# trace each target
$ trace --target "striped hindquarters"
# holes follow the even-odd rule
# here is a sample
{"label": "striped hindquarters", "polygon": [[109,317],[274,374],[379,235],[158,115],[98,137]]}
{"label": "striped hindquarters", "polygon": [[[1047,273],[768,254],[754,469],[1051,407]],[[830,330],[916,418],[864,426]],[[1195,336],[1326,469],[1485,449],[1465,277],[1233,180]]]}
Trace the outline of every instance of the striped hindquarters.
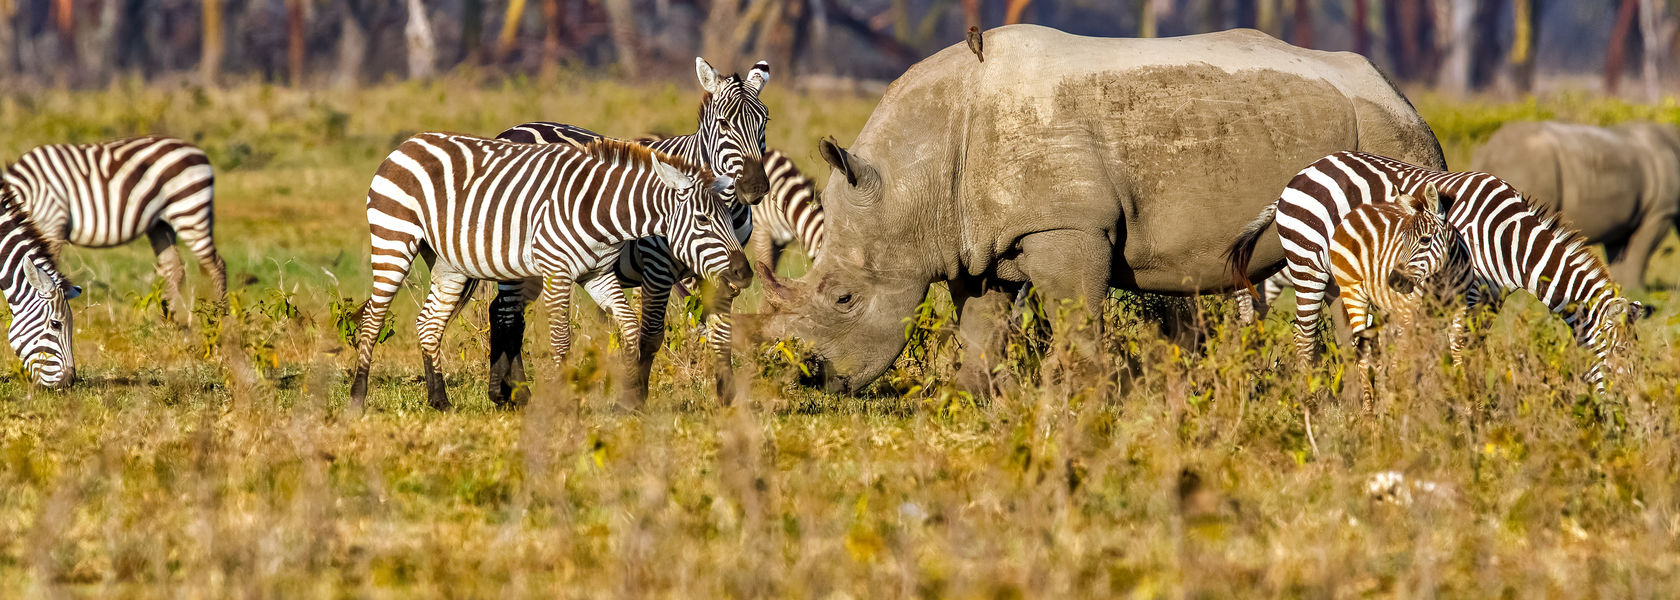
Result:
{"label": "striped hindquarters", "polygon": [[94,247],[118,246],[139,237],[161,220],[169,223],[197,251],[210,244],[213,221],[213,172],[204,151],[180,139],[149,137],[86,145],[54,145],[38,147],[25,154],[5,172],[5,184],[16,190],[32,220],[51,241]]}
{"label": "striped hindquarters", "polygon": [[753,208],[754,227],[764,227],[778,250],[796,240],[805,247],[807,255],[814,259],[820,250],[825,234],[824,217],[815,182],[803,174],[785,154],[776,150],[769,150],[765,156],[765,167],[770,187],[765,201]]}

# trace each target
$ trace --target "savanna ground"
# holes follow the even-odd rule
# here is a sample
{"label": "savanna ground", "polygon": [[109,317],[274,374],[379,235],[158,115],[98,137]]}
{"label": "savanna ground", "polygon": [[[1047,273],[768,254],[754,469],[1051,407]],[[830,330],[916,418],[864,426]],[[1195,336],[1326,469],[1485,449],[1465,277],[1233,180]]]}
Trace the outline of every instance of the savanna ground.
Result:
{"label": "savanna ground", "polygon": [[[629,86],[568,77],[486,84],[466,78],[337,94],[243,85],[220,91],[123,87],[100,92],[11,93],[0,99],[0,157],[40,144],[162,131],[200,142],[218,166],[217,242],[230,264],[231,316],[217,321],[201,311],[187,328],[163,322],[146,244],[105,251],[68,250],[60,266],[88,291],[75,305],[80,384],[63,394],[27,386],[8,351],[0,397],[0,596],[88,596],[871,597],[1252,596],[1673,596],[1680,592],[1679,371],[1676,367],[1673,239],[1657,260],[1645,294],[1660,310],[1639,328],[1635,376],[1601,400],[1576,381],[1588,364],[1561,322],[1521,299],[1509,303],[1468,365],[1445,366],[1439,339],[1393,350],[1399,365],[1372,415],[1328,392],[1342,375],[1339,358],[1310,373],[1275,375],[1264,368],[1289,349],[1282,312],[1246,331],[1224,322],[1219,301],[1203,303],[1211,332],[1204,354],[1181,354],[1139,321],[1136,297],[1113,301],[1111,348],[1137,367],[1071,381],[1017,364],[1006,392],[985,402],[952,391],[938,308],[923,312],[915,353],[869,394],[839,397],[792,387],[793,367],[775,359],[744,358],[750,400],[726,409],[711,401],[705,350],[688,323],[676,323],[644,413],[615,411],[601,388],[612,377],[610,329],[591,307],[577,311],[583,335],[563,376],[550,367],[540,310],[527,339],[540,380],[531,407],[501,412],[484,401],[485,292],[449,330],[445,352],[454,412],[426,409],[412,324],[425,278],[421,268],[397,303],[394,337],[377,348],[369,412],[347,412],[348,315],[367,293],[365,190],[376,164],[405,134],[421,129],[489,133],[538,117],[624,134],[691,131],[698,94],[690,83]],[[1680,106],[1646,107],[1568,96],[1525,103],[1451,103],[1423,95],[1419,107],[1441,136],[1454,166],[1503,119],[1559,117],[1599,123],[1652,116],[1680,123]],[[873,98],[793,93],[772,82],[770,139],[820,176],[811,141],[828,133],[848,143],[873,107]],[[1373,477],[1390,470],[1406,480],[1372,493]]]}

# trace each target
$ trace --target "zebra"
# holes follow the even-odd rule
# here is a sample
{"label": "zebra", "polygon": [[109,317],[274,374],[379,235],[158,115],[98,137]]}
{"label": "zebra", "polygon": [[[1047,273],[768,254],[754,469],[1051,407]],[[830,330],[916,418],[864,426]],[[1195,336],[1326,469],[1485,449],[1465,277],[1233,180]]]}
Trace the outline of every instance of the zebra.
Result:
{"label": "zebra", "polygon": [[1569,323],[1577,343],[1593,351],[1596,361],[1584,379],[1598,391],[1604,391],[1604,367],[1611,354],[1634,339],[1633,323],[1651,313],[1647,306],[1623,296],[1602,262],[1588,250],[1582,237],[1557,222],[1555,215],[1540,213],[1507,183],[1487,173],[1435,171],[1390,158],[1359,152],[1337,152],[1310,164],[1293,178],[1278,198],[1244,229],[1225,255],[1240,287],[1249,287],[1247,271],[1254,247],[1267,227],[1275,220],[1285,253],[1285,272],[1296,293],[1295,335],[1297,354],[1308,362],[1316,352],[1318,318],[1331,277],[1327,253],[1329,237],[1345,215],[1359,204],[1390,201],[1400,194],[1416,194],[1432,183],[1449,202],[1445,215],[1467,251],[1471,274],[1464,302],[1453,319],[1451,349],[1456,362],[1468,341],[1470,310],[1485,307],[1496,312],[1507,290],[1525,289]]}
{"label": "zebra", "polygon": [[756,261],[774,270],[785,247],[795,241],[801,242],[808,258],[815,260],[821,251],[825,235],[825,219],[815,181],[803,174],[788,156],[779,150],[766,151],[764,164],[770,188],[764,201],[752,208],[753,227],[761,232],[752,242]]}
{"label": "zebra", "polygon": [[0,288],[12,316],[7,333],[9,343],[35,384],[54,389],[64,389],[75,380],[75,365],[73,349],[73,319],[67,301],[80,295],[82,289],[71,284],[56,267],[48,239],[31,221],[15,191],[8,187],[0,187]]}
{"label": "zebra", "polygon": [[1452,228],[1445,222],[1435,185],[1426,183],[1422,197],[1401,194],[1394,202],[1361,204],[1350,211],[1335,230],[1328,251],[1333,279],[1353,333],[1359,369],[1365,380],[1363,396],[1367,410],[1371,407],[1376,377],[1370,361],[1378,325],[1378,310],[1386,316],[1385,330],[1396,336],[1413,327],[1415,316],[1424,299],[1426,282],[1436,284],[1435,296],[1455,297],[1469,277],[1468,266]]}
{"label": "zebra", "polygon": [[[738,75],[723,77],[702,58],[696,58],[696,74],[705,93],[699,109],[697,132],[648,142],[651,147],[733,178],[731,220],[738,242],[746,245],[752,232],[752,208],[769,191],[763,163],[768,111],[758,97],[769,77],[769,64],[760,60],[743,79]],[[663,344],[667,304],[674,284],[686,275],[672,259],[667,242],[661,239],[640,240],[622,254],[617,269],[618,278],[625,287],[641,286],[641,362],[638,379],[645,382],[651,370],[654,351]],[[522,403],[527,396],[520,383],[526,379],[522,358],[525,304],[537,287],[534,281],[501,281],[490,307],[491,317],[489,398],[497,405]],[[552,122],[530,122],[510,128],[497,135],[498,139],[521,143],[580,145],[604,137],[588,129]],[[726,311],[709,311],[706,318],[711,345],[717,360],[717,396],[727,403],[733,396],[730,368],[730,324]],[[712,307],[727,309],[728,305],[713,302]]]}
{"label": "zebra", "polygon": [[178,235],[214,283],[218,300],[226,298],[226,267],[213,242],[213,171],[204,151],[183,140],[153,136],[111,141],[97,144],[40,146],[25,153],[0,176],[5,187],[15,190],[36,228],[44,234],[55,257],[64,243],[96,248],[111,247],[127,243],[145,234],[157,259],[156,272],[167,284],[166,317],[175,308],[187,307],[182,292],[185,269],[175,244]]}
{"label": "zebra", "polygon": [[[478,280],[507,281],[541,277],[557,364],[563,362],[570,345],[569,305],[572,285],[576,281],[618,322],[624,336],[626,354],[633,359],[638,349],[637,321],[612,270],[626,242],[655,235],[671,238],[676,258],[736,291],[750,282],[750,269],[735,237],[727,232],[722,194],[733,182],[685,160],[626,142],[601,139],[579,150],[568,145],[528,145],[444,133],[423,133],[405,140],[380,166],[367,195],[373,293],[360,312],[357,369],[351,395],[354,407],[364,407],[373,346],[388,307],[417,255],[432,268],[430,289],[417,323],[430,403],[441,410],[450,406],[437,364],[443,327],[470,295]],[[622,390],[628,403],[637,405],[646,394],[645,380],[633,381]]]}

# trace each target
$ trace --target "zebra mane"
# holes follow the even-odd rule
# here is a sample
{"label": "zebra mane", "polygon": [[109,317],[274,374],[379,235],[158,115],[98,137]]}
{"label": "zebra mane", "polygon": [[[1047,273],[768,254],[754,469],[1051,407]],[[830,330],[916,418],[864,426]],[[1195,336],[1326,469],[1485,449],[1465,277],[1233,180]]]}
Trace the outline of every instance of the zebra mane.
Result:
{"label": "zebra mane", "polygon": [[634,142],[599,137],[583,147],[583,152],[592,157],[610,164],[638,167],[651,170],[654,159],[695,177],[697,185],[708,188],[712,186],[716,177],[710,169],[697,165],[679,156],[668,154]]}
{"label": "zebra mane", "polygon": [[1620,284],[1608,278],[1608,267],[1604,260],[1589,249],[1589,242],[1585,235],[1572,225],[1558,209],[1548,206],[1537,205],[1518,191],[1517,196],[1522,201],[1538,227],[1553,234],[1554,242],[1564,247],[1564,263],[1573,262],[1574,259],[1581,259],[1590,267],[1606,275],[1606,279],[1618,288]]}
{"label": "zebra mane", "polygon": [[[21,199],[13,186],[0,182],[0,221],[10,220],[36,248],[49,263],[54,263],[53,258],[48,249],[51,247],[46,238],[26,212]],[[9,165],[4,169],[0,171],[9,170]]]}

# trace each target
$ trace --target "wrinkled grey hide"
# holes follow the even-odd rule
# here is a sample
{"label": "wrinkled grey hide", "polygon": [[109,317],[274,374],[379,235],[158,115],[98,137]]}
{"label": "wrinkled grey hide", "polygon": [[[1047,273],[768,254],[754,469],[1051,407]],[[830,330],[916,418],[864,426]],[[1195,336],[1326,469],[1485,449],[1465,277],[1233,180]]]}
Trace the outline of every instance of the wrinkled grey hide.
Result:
{"label": "wrinkled grey hide", "polygon": [[1645,269],[1652,252],[1674,226],[1680,210],[1680,135],[1670,126],[1646,122],[1627,123],[1610,128],[1550,122],[1518,122],[1505,125],[1474,153],[1470,169],[1491,173],[1512,184],[1536,205],[1561,211],[1566,222],[1578,228],[1592,242],[1605,244],[1612,277],[1622,286],[1643,287]]}
{"label": "wrinkled grey hide", "polygon": [[[1099,308],[1110,287],[1169,294],[1227,290],[1232,280],[1221,255],[1241,230],[1305,164],[1336,150],[1358,149],[1443,168],[1438,142],[1405,98],[1363,56],[1299,49],[1251,29],[1164,39],[1105,39],[1076,36],[1037,26],[1020,25],[988,30],[983,64],[960,42],[913,66],[892,85],[849,150],[825,142],[819,149],[833,168],[824,196],[830,227],[826,251],[806,276],[791,284],[765,279],[774,314],[758,323],[766,334],[799,336],[815,345],[829,387],[848,391],[870,383],[888,369],[905,345],[904,322],[935,282],[949,282],[959,312],[965,388],[979,388],[998,351],[998,315],[1012,291],[1030,282],[1051,301],[1068,300],[1088,310]],[[1253,262],[1257,273],[1273,269],[1282,259],[1276,235],[1267,235]]]}

